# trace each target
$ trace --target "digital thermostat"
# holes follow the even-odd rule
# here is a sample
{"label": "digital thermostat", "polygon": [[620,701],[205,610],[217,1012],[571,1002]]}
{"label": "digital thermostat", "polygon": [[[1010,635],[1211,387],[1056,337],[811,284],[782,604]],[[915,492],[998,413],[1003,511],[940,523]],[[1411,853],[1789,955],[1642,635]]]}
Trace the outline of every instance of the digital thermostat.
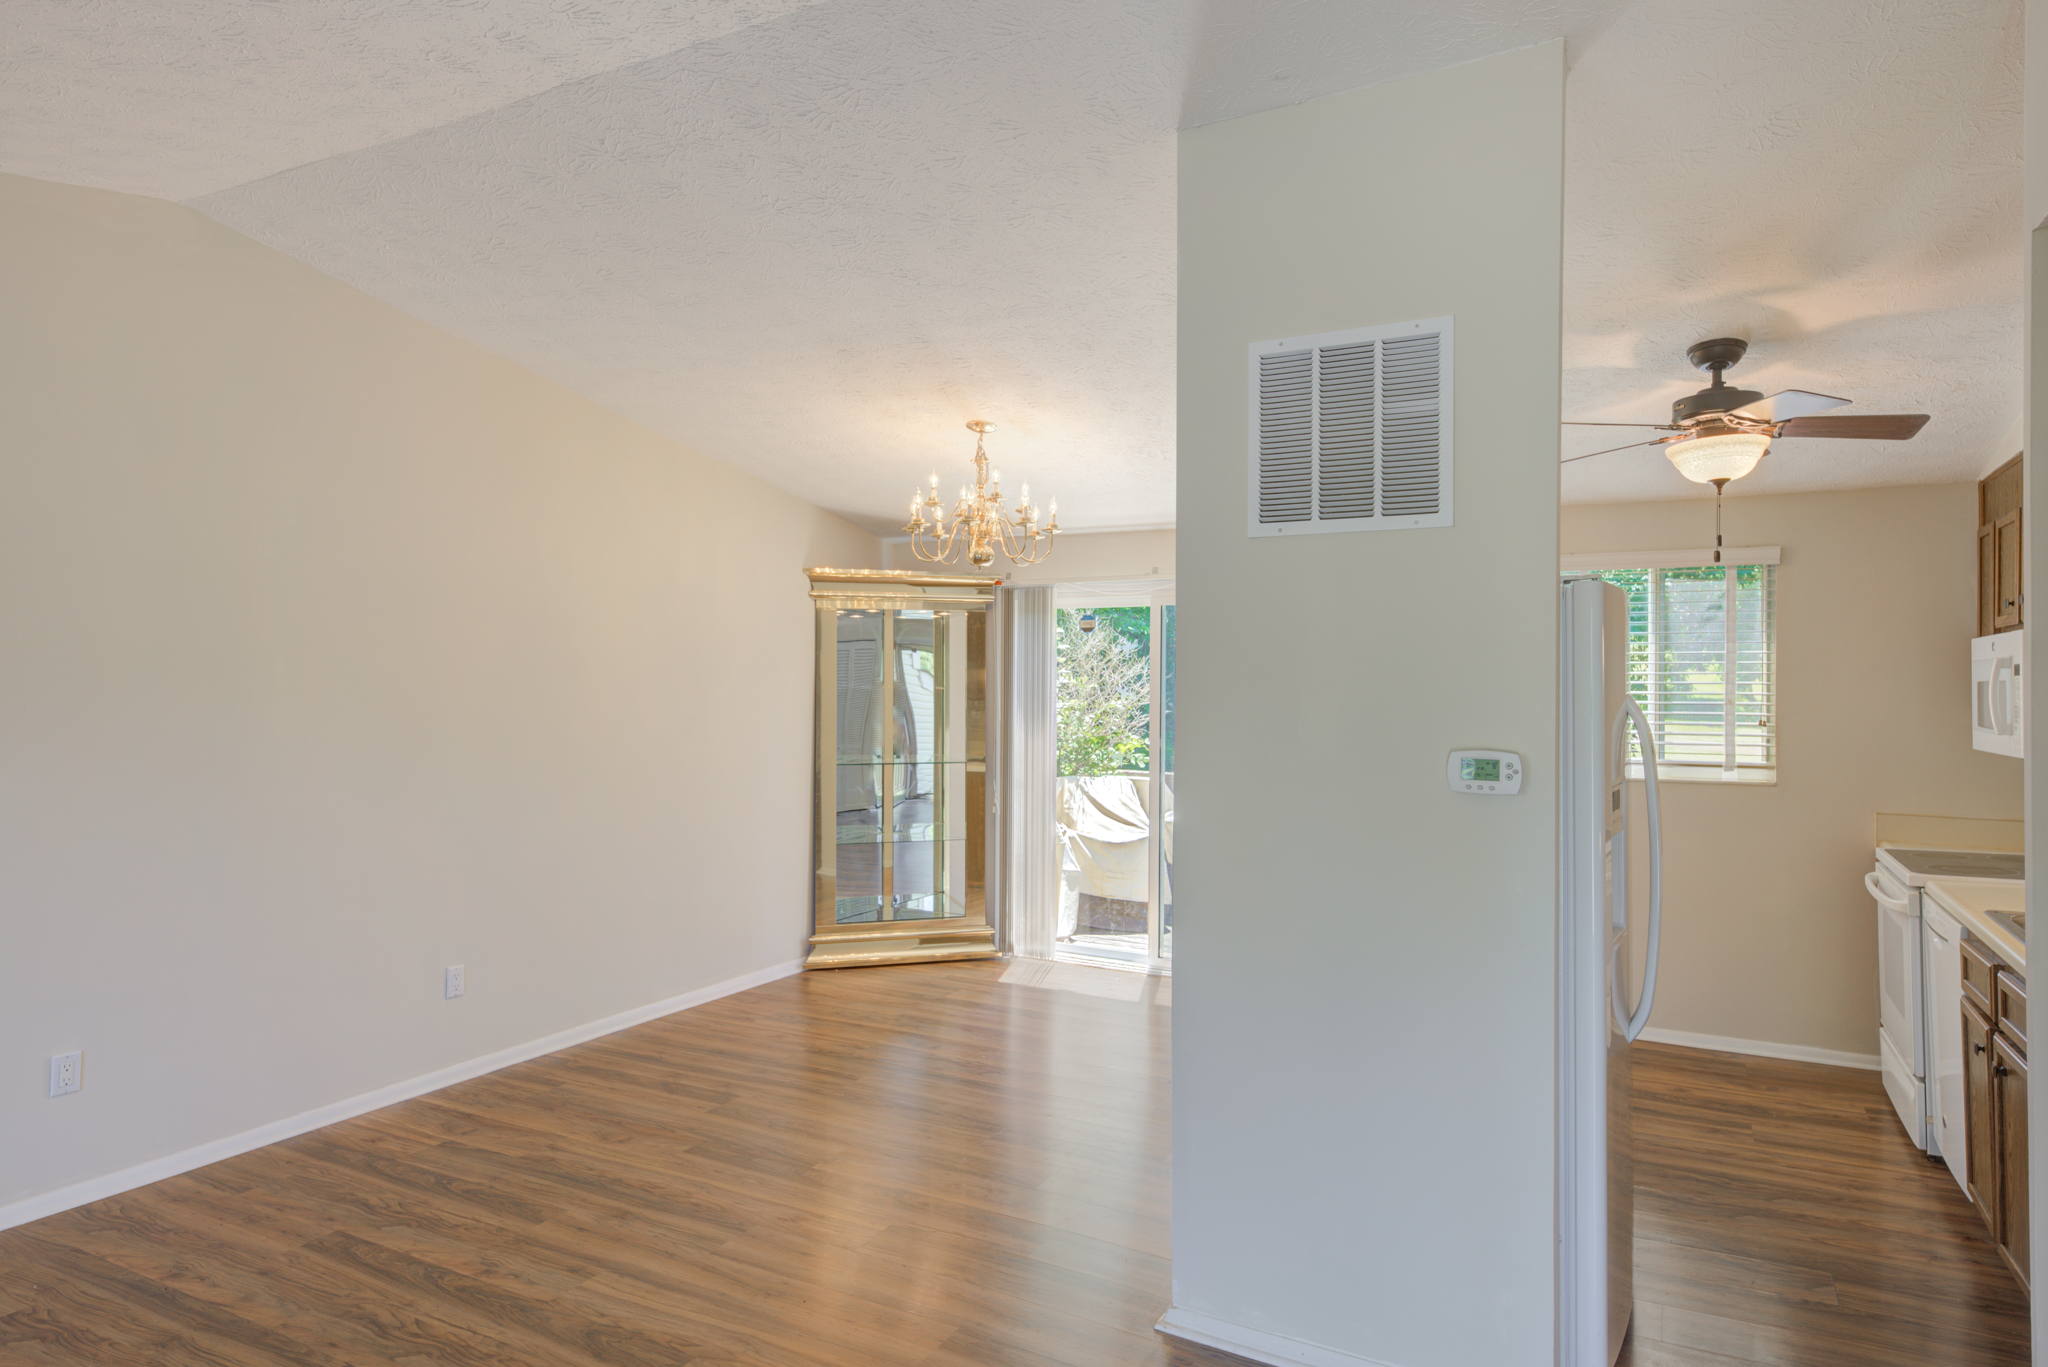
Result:
{"label": "digital thermostat", "polygon": [[1516,752],[1487,750],[1455,750],[1449,754],[1447,777],[1452,791],[1504,795],[1519,793],[1523,768],[1521,758]]}

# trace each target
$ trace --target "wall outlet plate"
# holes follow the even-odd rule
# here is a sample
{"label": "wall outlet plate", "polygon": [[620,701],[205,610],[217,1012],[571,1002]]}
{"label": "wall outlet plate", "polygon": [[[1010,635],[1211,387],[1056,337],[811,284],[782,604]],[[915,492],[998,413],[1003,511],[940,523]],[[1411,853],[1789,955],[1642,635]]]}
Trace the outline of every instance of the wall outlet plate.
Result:
{"label": "wall outlet plate", "polygon": [[460,964],[447,966],[444,972],[444,999],[454,999],[464,996],[466,988],[464,966]]}
{"label": "wall outlet plate", "polygon": [[49,1096],[54,1098],[79,1091],[82,1085],[82,1051],[73,1050],[52,1055],[49,1062]]}

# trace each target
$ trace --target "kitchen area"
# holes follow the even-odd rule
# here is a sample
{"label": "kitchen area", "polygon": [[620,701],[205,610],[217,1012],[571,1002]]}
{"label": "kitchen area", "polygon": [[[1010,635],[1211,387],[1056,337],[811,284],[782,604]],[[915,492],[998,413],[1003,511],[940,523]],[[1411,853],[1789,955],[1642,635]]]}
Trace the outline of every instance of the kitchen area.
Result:
{"label": "kitchen area", "polygon": [[[1632,686],[1649,661],[1677,660],[1636,690],[1650,715],[1687,719],[1673,704],[1716,641],[1747,645],[1734,676],[1768,706],[1719,714],[1726,751],[1671,726],[1659,740],[1661,811],[1653,821],[1645,781],[1627,783],[1630,829],[1661,828],[1662,933],[1654,1007],[1634,1046],[1634,1322],[1622,1367],[1697,1361],[1873,1367],[2016,1367],[2029,1361],[2026,1085],[2031,1072],[2025,998],[2024,676],[2018,472],[2009,445],[1965,482],[1728,497],[1724,514],[1734,590],[1711,567],[1713,510],[1684,500],[1568,505],[1559,520],[1565,574],[1605,574],[1647,610],[1630,662]],[[1645,986],[1651,916],[1650,851],[1638,836],[1628,862],[1634,962],[1624,1006]],[[1683,763],[1704,748],[1735,765]]]}
{"label": "kitchen area", "polygon": [[1880,940],[1880,1047],[1884,1087],[1910,1139],[1932,1159],[1940,1159],[1975,1206],[1999,1255],[2024,1288],[2029,1288],[2027,1122],[2028,1069],[2024,854],[2010,852],[1927,849],[1882,845],[1866,884],[1877,905]]}
{"label": "kitchen area", "polygon": [[[1909,1139],[1931,1159],[1943,1164],[1976,1210],[1985,1234],[2023,1290],[2029,1292],[2028,1035],[2025,899],[2026,859],[2018,821],[1952,821],[1944,828],[1957,838],[1940,847],[1881,839],[1937,820],[1878,816],[1879,843],[1865,885],[1878,913],[1879,1061],[1884,1088]],[[1977,636],[1971,640],[1971,748],[2023,764],[2025,755],[2023,648],[2021,465],[2017,457],[1982,480],[1978,490]]]}

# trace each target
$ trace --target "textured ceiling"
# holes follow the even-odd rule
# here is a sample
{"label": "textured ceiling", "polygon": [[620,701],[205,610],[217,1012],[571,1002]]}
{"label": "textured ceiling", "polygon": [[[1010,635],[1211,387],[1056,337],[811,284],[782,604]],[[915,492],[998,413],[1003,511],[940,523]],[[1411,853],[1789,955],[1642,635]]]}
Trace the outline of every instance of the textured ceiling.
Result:
{"label": "textured ceiling", "polygon": [[[1590,420],[1668,420],[1670,403],[1707,383],[1683,358],[1690,342],[1730,334],[1751,340],[1750,353],[1730,379],[1748,389],[1806,388],[1855,400],[1843,413],[1929,412],[1933,421],[1911,442],[1783,440],[1732,495],[1976,478],[2010,453],[2021,410],[2023,253],[2020,126],[2020,6],[2016,0],[1898,0],[1819,5],[1727,0],[1708,11],[1679,0],[1641,0],[1579,46],[1569,82],[1564,416]],[[1563,484],[1568,500],[1700,496],[1653,447],[1567,464]],[[1616,445],[1635,435],[1620,429],[1566,429],[1566,454]]]}
{"label": "textured ceiling", "polygon": [[[1573,37],[1565,398],[1572,417],[1652,417],[1696,384],[1681,352],[1695,338],[1735,331],[1756,341],[1741,383],[1852,394],[1861,410],[1925,409],[1936,421],[1912,444],[1786,442],[1751,482],[1756,489],[1972,476],[2018,416],[2018,0],[1790,6],[1731,0],[1707,21],[1680,0],[1088,0],[298,0],[256,5],[237,0],[13,0],[0,39],[0,170],[176,198],[402,308],[479,341],[691,445],[881,527],[924,472],[964,473],[968,416],[993,418],[996,462],[1053,494],[1074,527],[1161,525],[1172,518],[1174,130],[1556,37]],[[1692,493],[1654,453],[1637,452],[1567,466],[1568,497],[1658,497]]]}
{"label": "textured ceiling", "polygon": [[569,81],[728,34],[819,0],[199,0],[7,0],[0,52],[0,167],[21,174],[183,200],[481,113]]}
{"label": "textured ceiling", "polygon": [[162,2],[147,6],[16,0],[0,43],[0,170],[172,196],[402,308],[501,351],[680,440],[881,526],[932,467],[950,481],[967,470],[967,417],[993,419],[996,462],[1060,501],[1069,526],[1163,525],[1172,519],[1175,130],[1586,29],[1616,0],[852,0],[659,3],[655,0],[470,0],[470,4]]}

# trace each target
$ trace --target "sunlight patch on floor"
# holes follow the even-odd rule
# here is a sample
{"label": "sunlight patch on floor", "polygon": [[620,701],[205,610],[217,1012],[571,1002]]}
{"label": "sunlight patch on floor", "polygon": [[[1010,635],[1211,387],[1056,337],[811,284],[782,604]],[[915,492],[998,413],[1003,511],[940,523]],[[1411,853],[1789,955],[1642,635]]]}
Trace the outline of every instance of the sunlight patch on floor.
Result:
{"label": "sunlight patch on floor", "polygon": [[1068,992],[1125,1001],[1169,1005],[1171,1000],[1171,979],[1115,969],[1027,958],[1013,958],[1006,962],[1001,981],[1008,984]]}

